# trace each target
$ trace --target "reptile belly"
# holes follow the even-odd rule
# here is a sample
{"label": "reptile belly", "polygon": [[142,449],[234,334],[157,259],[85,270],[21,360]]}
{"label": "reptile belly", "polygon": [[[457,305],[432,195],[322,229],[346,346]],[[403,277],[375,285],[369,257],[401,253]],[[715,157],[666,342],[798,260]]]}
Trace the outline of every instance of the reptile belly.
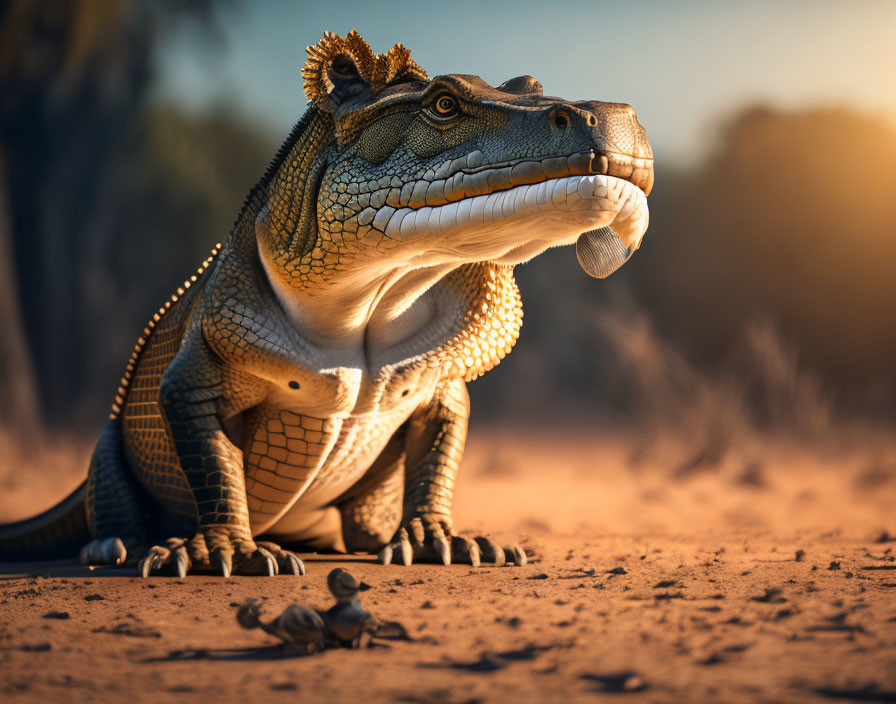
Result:
{"label": "reptile belly", "polygon": [[249,430],[244,455],[247,497],[253,534],[278,529],[279,522],[289,522],[288,514],[310,512],[326,506],[354,485],[364,474],[385,446],[391,436],[408,417],[408,409],[400,408],[388,412],[336,418],[320,418],[267,407],[259,407],[252,412],[248,425]]}

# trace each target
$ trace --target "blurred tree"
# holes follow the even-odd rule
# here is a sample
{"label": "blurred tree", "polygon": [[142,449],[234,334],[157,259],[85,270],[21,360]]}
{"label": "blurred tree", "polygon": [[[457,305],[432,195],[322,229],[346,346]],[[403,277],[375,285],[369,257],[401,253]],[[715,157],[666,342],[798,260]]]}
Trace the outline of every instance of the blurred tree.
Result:
{"label": "blurred tree", "polygon": [[[0,390],[4,398],[15,398],[29,424],[37,419],[37,397],[47,421],[72,424],[107,403],[127,350],[148,315],[201,259],[200,253],[225,236],[230,220],[267,156],[236,165],[235,174],[224,172],[247,151],[232,147],[250,137],[244,126],[222,127],[219,120],[193,120],[152,109],[147,100],[152,82],[154,46],[178,23],[189,17],[207,34],[212,19],[208,0],[139,1],[117,0],[61,0],[46,2],[9,0],[0,5],[0,147],[7,178],[0,214],[9,224],[7,237],[0,237],[0,266],[8,258],[16,275],[4,280],[6,309],[21,301],[21,326],[4,310],[5,331],[0,358],[4,364]],[[207,150],[218,149],[223,153],[210,159],[183,153],[186,135]],[[21,360],[27,345],[36,374],[30,377]],[[250,150],[261,153],[260,140],[249,138]],[[36,378],[36,391],[26,391],[30,378]]]}
{"label": "blurred tree", "polygon": [[799,351],[800,359],[846,392],[893,378],[896,350],[896,202],[891,192],[896,179],[896,129],[884,120],[841,109],[788,112],[753,107],[739,113],[723,131],[716,153],[690,177],[679,181],[677,197],[651,208],[651,228],[642,258],[628,274],[641,273],[640,297],[654,312],[663,330],[685,344],[703,362],[719,362],[735,345],[744,344],[744,329],[753,321],[769,317]]}
{"label": "blurred tree", "polygon": [[0,347],[0,396],[5,400],[0,406],[0,426],[9,430],[13,436],[21,438],[24,446],[32,445],[39,428],[39,415],[33,371],[26,342],[24,338],[12,251],[12,240],[9,222],[9,209],[4,165],[0,159],[0,330],[5,331]]}

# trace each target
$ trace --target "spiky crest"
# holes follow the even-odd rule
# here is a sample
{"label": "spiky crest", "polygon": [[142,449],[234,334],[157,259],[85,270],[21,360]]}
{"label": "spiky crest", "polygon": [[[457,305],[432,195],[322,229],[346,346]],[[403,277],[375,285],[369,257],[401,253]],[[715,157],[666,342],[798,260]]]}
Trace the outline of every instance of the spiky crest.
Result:
{"label": "spiky crest", "polygon": [[332,32],[326,32],[318,44],[306,48],[308,57],[301,73],[304,83],[304,91],[308,99],[321,109],[332,110],[334,107],[329,96],[334,87],[328,75],[328,66],[336,56],[346,55],[353,61],[361,78],[369,85],[375,95],[401,75],[406,75],[426,81],[428,77],[425,71],[411,58],[409,50],[401,44],[396,44],[384,54],[376,54],[356,30],[352,30],[344,38]]}

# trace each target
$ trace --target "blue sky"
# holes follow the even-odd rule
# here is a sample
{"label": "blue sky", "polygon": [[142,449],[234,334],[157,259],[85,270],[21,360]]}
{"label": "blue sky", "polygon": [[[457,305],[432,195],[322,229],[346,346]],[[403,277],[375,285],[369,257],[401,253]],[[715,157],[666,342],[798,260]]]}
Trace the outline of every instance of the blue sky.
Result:
{"label": "blue sky", "polygon": [[760,103],[787,108],[846,105],[896,121],[896,3],[889,0],[738,2],[632,0],[628,2],[495,0],[342,1],[257,0],[219,10],[223,46],[210,50],[188,30],[181,31],[162,47],[159,64],[162,96],[198,110],[226,104],[277,133],[285,133],[306,108],[298,76],[307,45],[315,43],[326,29],[342,34],[356,28],[376,51],[386,51],[393,43],[403,42],[428,73],[474,73],[494,84],[527,72],[541,81],[547,93],[571,99],[593,99],[627,102],[635,107],[660,159],[688,164],[711,148],[716,127],[742,105]]}

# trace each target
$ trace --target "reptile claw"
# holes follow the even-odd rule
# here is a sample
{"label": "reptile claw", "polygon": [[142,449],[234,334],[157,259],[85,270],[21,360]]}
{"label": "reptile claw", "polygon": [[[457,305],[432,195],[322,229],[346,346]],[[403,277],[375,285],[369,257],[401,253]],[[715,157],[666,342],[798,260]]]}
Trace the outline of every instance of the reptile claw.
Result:
{"label": "reptile claw", "polygon": [[107,543],[108,547],[108,560],[111,564],[118,565],[123,563],[127,556],[127,551],[122,541],[118,537],[111,539],[111,543]]}
{"label": "reptile claw", "polygon": [[480,558],[480,552],[478,546],[473,542],[469,549],[470,558],[471,566],[475,568],[480,566],[481,561]]}
{"label": "reptile claw", "polygon": [[188,570],[189,559],[185,551],[178,551],[175,556],[176,570],[179,578],[185,578]]}
{"label": "reptile claw", "polygon": [[272,557],[266,557],[265,559],[266,561],[267,573],[269,577],[273,577],[278,573],[276,565]]}
{"label": "reptile claw", "polygon": [[223,555],[218,555],[218,566],[219,570],[224,578],[229,578],[231,575],[231,567],[226,559]]}
{"label": "reptile claw", "polygon": [[510,548],[505,548],[504,551],[508,561],[512,561],[518,566],[523,566],[527,564],[528,560],[525,552],[519,545],[515,545]]}
{"label": "reptile claw", "polygon": [[393,555],[393,549],[391,544],[387,544],[379,551],[378,558],[381,564],[385,565],[389,565],[391,563]]}
{"label": "reptile claw", "polygon": [[400,545],[401,555],[401,560],[403,565],[408,566],[413,564],[413,548],[408,540],[403,540]]}
{"label": "reptile claw", "polygon": [[117,537],[109,537],[111,538],[98,539],[92,540],[81,549],[79,557],[82,565],[120,565],[127,559],[127,550],[122,540]]}
{"label": "reptile claw", "polygon": [[471,566],[475,567],[479,567],[481,562],[481,558],[479,546],[475,540],[464,536],[453,536],[451,542],[453,558],[456,564],[468,560]]}
{"label": "reptile claw", "polygon": [[446,566],[451,564],[451,550],[447,541],[441,538],[434,539],[434,547],[442,562]]}
{"label": "reptile claw", "polygon": [[296,557],[295,555],[289,554],[287,560],[292,574],[297,575],[305,575],[305,568],[303,562]]}
{"label": "reptile claw", "polygon": [[485,537],[481,536],[475,539],[480,551],[480,560],[489,563],[494,564],[494,566],[504,566],[506,559],[505,554],[503,549],[493,541]]}
{"label": "reptile claw", "polygon": [[138,575],[143,578],[148,578],[152,567],[153,558],[149,556],[140,561],[138,565]]}

